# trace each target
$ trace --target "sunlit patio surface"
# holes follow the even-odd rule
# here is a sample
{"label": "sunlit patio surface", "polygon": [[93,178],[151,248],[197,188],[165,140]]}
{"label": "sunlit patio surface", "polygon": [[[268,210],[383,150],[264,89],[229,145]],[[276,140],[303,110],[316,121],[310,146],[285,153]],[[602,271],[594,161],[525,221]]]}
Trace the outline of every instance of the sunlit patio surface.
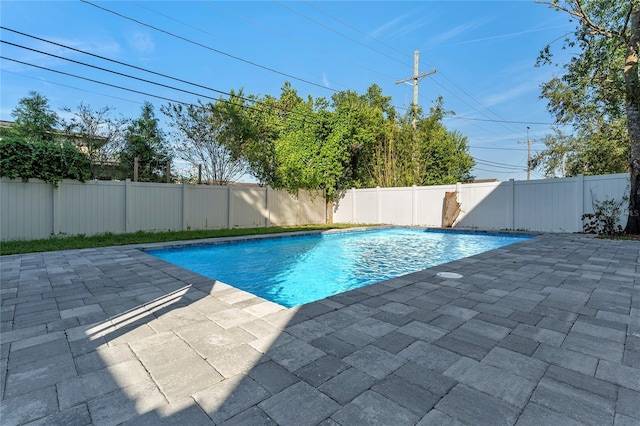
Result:
{"label": "sunlit patio surface", "polygon": [[[401,425],[560,425],[640,425],[640,242],[603,240],[583,235],[545,234],[523,242],[290,309],[161,261],[132,246],[66,251],[1,257],[1,424],[85,425],[156,424]],[[455,279],[436,275],[440,272],[453,272],[463,276]]]}

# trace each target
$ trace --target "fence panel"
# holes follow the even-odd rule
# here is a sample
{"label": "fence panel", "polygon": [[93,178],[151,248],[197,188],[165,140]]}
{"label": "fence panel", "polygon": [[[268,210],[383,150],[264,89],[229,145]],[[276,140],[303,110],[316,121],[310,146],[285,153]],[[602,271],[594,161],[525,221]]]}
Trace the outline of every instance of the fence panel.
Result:
{"label": "fence panel", "polygon": [[[334,206],[334,222],[383,224],[388,223],[405,225],[410,224],[439,227],[442,223],[442,215],[445,192],[457,191],[462,212],[454,226],[462,228],[503,229],[551,232],[582,232],[582,214],[592,212],[592,200],[621,199],[628,192],[629,174],[610,175],[527,181],[465,184],[409,188],[361,189],[350,190]],[[626,208],[620,218],[621,225],[626,222]]]}
{"label": "fence panel", "polygon": [[444,200],[446,192],[451,192],[456,190],[456,185],[444,185],[440,186],[416,187],[416,225],[435,227],[440,227],[442,224],[442,216]]}
{"label": "fence panel", "polygon": [[355,205],[353,223],[366,224],[382,223],[379,217],[379,207],[378,190],[374,188],[375,189],[363,189],[355,190],[354,195],[353,202]]}
{"label": "fence panel", "polygon": [[92,235],[108,232],[118,233],[133,232],[140,230],[151,231],[193,229],[216,229],[230,227],[259,227],[275,225],[300,225],[326,223],[325,201],[322,192],[313,194],[301,190],[296,198],[283,191],[276,191],[268,187],[222,186],[205,186],[109,181],[91,181],[84,183],[68,180],[62,181],[57,189],[50,184],[35,179],[27,183],[0,177],[0,240],[6,240],[46,238],[52,235],[64,234],[73,235],[81,234]]}
{"label": "fence panel", "polygon": [[149,231],[182,230],[182,185],[131,182],[127,182],[126,204],[128,223],[126,232],[135,232],[140,230]]}
{"label": "fence panel", "polygon": [[242,228],[253,227],[261,227],[266,226],[268,217],[266,211],[266,188],[256,188],[232,187],[230,198],[230,207],[231,227],[238,227]]}
{"label": "fence panel", "polygon": [[628,213],[628,198],[630,190],[630,184],[629,175],[625,173],[623,174],[618,174],[598,176],[588,176],[584,178],[584,195],[583,199],[584,213],[594,213],[595,203],[610,200],[616,202],[620,202],[622,206],[618,220],[618,224],[623,227],[626,225]]}
{"label": "fence panel", "polygon": [[583,177],[515,182],[514,201],[514,229],[553,232],[578,232],[582,231],[580,218],[582,214],[582,190],[579,184]]}
{"label": "fence panel", "polygon": [[219,229],[228,227],[229,197],[229,189],[225,186],[193,185],[183,184],[185,208],[185,225],[186,229]]}
{"label": "fence panel", "polygon": [[299,200],[286,191],[278,190],[267,188],[267,203],[269,215],[269,224],[280,226],[290,226],[298,223],[299,211]]}
{"label": "fence panel", "polygon": [[344,192],[341,196],[333,205],[333,223],[355,223],[354,217],[355,209],[354,199],[355,197],[355,191],[350,189]]}
{"label": "fence panel", "polygon": [[297,223],[318,224],[322,224],[326,222],[326,203],[324,195],[321,191],[312,192],[308,191],[299,191],[298,196],[296,201],[297,203],[299,213],[297,219]]}
{"label": "fence panel", "polygon": [[457,227],[486,229],[511,229],[513,226],[513,182],[506,182],[498,183],[492,182],[490,183],[462,184],[459,196],[461,204],[461,212],[456,224]]}
{"label": "fence panel", "polygon": [[125,233],[126,222],[125,211],[125,182],[97,181],[89,181],[85,183],[70,181],[65,181],[55,192],[61,206],[61,212],[56,217],[57,233],[71,235],[85,234],[91,235],[109,232],[114,233]]}
{"label": "fence panel", "polygon": [[37,239],[50,237],[53,232],[53,190],[52,185],[34,179],[24,184],[20,179],[12,180],[5,178],[0,178],[0,236],[1,240],[25,239]]}
{"label": "fence panel", "polygon": [[380,223],[400,225],[412,225],[414,220],[413,197],[413,189],[409,187],[407,188],[398,188],[396,189],[386,188],[378,190],[379,203],[378,204],[380,210],[379,219]]}

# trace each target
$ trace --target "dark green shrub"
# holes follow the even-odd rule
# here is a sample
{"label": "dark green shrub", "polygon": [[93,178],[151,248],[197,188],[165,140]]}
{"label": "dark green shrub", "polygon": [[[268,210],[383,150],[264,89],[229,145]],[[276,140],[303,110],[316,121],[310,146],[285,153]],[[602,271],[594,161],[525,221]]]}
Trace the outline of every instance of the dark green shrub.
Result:
{"label": "dark green shrub", "polygon": [[55,188],[62,179],[70,179],[84,181],[90,178],[90,160],[69,142],[62,143],[38,141],[29,141],[23,138],[15,136],[9,136],[0,140],[0,175],[13,179],[19,178],[25,182],[32,177],[51,183]]}

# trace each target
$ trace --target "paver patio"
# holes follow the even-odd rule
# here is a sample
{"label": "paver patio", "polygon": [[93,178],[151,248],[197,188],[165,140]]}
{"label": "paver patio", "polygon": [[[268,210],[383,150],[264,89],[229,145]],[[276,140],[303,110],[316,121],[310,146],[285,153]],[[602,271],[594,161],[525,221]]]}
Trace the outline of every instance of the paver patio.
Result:
{"label": "paver patio", "polygon": [[[640,424],[640,242],[600,240],[588,236],[549,234],[289,310],[231,287],[161,261],[132,246],[65,251],[1,257],[1,424],[86,425],[138,424],[335,425],[625,425]],[[442,270],[461,273],[462,279],[443,279],[435,275]]]}

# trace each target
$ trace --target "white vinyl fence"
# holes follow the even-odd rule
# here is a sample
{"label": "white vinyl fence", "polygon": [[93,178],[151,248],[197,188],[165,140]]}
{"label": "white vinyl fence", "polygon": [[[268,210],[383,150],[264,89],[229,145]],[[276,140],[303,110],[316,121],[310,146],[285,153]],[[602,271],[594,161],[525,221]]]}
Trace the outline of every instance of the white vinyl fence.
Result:
{"label": "white vinyl fence", "polygon": [[300,191],[295,198],[285,191],[279,191],[266,187],[230,185],[220,186],[103,181],[88,181],[84,183],[68,180],[62,181],[56,189],[50,184],[34,179],[26,183],[0,177],[0,240],[30,240],[62,234],[68,235],[135,232],[141,230],[148,231],[280,226],[326,223],[326,205],[323,195]]}
{"label": "white vinyl fence", "polygon": [[[609,175],[540,180],[461,184],[423,187],[354,189],[349,190],[334,205],[333,221],[337,223],[386,224],[441,227],[445,192],[457,192],[457,200],[461,205],[461,212],[453,227],[462,228],[500,230],[522,230],[548,232],[579,232],[583,231],[582,214],[594,212],[593,202],[610,199],[621,200],[629,193],[629,174],[613,174]],[[625,204],[620,222],[624,227],[627,212]]]}

